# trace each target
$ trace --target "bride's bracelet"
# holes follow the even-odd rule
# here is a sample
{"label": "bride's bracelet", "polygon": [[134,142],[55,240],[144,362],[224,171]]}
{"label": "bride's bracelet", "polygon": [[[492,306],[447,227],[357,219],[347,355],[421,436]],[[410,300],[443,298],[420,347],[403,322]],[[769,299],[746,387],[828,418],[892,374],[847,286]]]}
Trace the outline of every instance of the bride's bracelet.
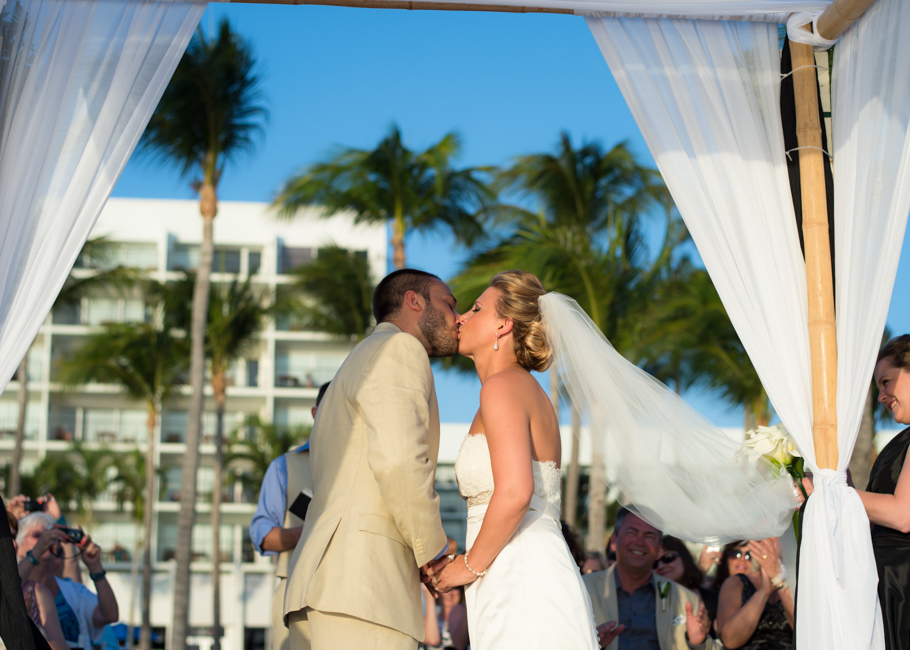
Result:
{"label": "bride's bracelet", "polygon": [[468,555],[470,551],[466,551],[465,555],[463,556],[465,565],[471,573],[475,575],[477,578],[481,578],[485,576],[487,572],[486,569],[480,572],[475,571],[468,563]]}

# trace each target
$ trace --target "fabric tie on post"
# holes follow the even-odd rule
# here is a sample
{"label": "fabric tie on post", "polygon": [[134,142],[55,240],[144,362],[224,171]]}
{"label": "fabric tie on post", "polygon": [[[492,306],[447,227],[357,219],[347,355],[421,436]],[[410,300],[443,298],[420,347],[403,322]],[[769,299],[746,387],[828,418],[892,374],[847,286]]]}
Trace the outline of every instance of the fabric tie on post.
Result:
{"label": "fabric tie on post", "polygon": [[877,592],[878,577],[869,534],[869,522],[861,501],[855,490],[847,486],[845,472],[821,468],[814,473],[814,493],[809,499],[804,512],[802,544],[803,551],[800,556],[799,584],[804,587],[797,602],[797,648],[856,648],[883,649],[882,619]]}
{"label": "fabric tie on post", "polygon": [[[787,33],[790,40],[799,43],[811,45],[815,51],[826,51],[835,45],[839,39],[830,40],[823,38],[818,34],[817,21],[822,12],[809,13],[803,12],[799,12],[791,15],[787,20]],[[812,25],[812,31],[805,29],[805,25]]]}

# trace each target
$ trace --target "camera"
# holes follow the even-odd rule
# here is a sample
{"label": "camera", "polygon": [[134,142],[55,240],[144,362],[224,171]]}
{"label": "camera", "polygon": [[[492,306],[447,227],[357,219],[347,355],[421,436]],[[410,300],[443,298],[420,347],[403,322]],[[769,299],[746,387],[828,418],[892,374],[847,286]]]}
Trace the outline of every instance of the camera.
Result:
{"label": "camera", "polygon": [[23,502],[23,509],[28,513],[43,512],[45,504],[42,502],[35,500],[28,499]]}
{"label": "camera", "polygon": [[84,534],[82,530],[70,528],[66,528],[62,530],[67,536],[70,543],[75,544],[80,544],[84,538]]}

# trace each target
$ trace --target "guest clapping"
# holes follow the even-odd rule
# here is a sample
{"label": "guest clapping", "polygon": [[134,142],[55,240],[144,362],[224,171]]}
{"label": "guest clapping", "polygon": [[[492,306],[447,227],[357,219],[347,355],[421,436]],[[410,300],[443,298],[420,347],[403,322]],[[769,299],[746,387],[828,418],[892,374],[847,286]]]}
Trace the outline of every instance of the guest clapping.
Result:
{"label": "guest clapping", "polygon": [[665,535],[661,542],[662,552],[655,565],[654,572],[675,582],[700,595],[702,601],[705,605],[712,628],[717,615],[717,591],[702,587],[704,574],[693,558],[688,548],[683,541],[675,537]]}
{"label": "guest clapping", "polygon": [[786,570],[780,558],[780,546],[776,537],[764,540],[745,542],[735,542],[724,546],[724,558],[718,569],[716,584],[720,585],[716,626],[720,639],[727,649],[760,650],[790,650],[793,646],[794,603],[787,580]]}

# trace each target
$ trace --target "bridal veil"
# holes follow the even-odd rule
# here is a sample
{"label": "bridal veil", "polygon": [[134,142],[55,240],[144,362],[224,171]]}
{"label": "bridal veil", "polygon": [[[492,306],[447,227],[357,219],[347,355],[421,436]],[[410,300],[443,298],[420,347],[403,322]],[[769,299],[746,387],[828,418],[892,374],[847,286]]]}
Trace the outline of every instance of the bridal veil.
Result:
{"label": "bridal veil", "polygon": [[798,504],[789,475],[776,476],[763,465],[736,458],[740,445],[683,401],[677,394],[620,355],[577,303],[567,296],[550,292],[538,300],[554,356],[554,366],[603,461],[606,480],[617,485],[648,522],[668,534],[709,544],[720,544],[739,539],[759,539],[781,535],[789,525],[793,510]]}

